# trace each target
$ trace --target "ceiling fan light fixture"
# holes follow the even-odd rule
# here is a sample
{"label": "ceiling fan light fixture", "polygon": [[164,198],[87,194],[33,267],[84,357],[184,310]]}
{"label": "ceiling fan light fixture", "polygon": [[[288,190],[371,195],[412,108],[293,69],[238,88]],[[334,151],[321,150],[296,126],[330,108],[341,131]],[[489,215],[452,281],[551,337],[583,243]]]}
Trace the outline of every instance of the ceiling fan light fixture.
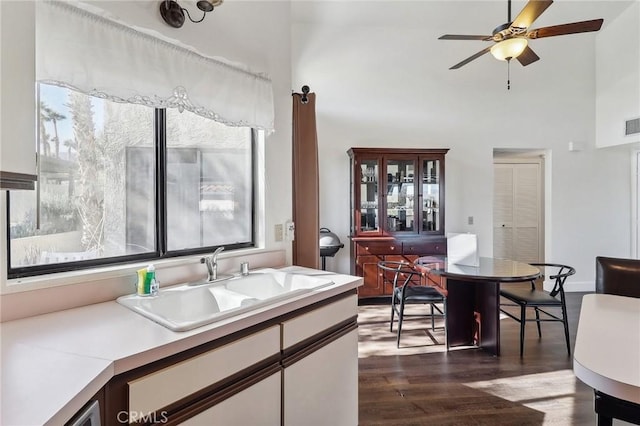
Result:
{"label": "ceiling fan light fixture", "polygon": [[504,61],[516,58],[525,50],[528,44],[528,40],[525,38],[521,38],[517,37],[501,41],[492,46],[490,50],[492,55],[497,59]]}

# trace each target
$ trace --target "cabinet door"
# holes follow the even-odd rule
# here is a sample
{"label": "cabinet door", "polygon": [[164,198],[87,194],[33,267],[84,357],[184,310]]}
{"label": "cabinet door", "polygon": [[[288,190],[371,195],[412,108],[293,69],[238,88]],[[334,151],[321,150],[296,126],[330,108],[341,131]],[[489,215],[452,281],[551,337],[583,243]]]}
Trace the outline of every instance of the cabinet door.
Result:
{"label": "cabinet door", "polygon": [[284,399],[283,426],[324,426],[328,425],[345,426],[354,426],[358,424],[358,341],[357,330],[353,330],[284,369],[283,378],[284,392]]}
{"label": "cabinet door", "polygon": [[35,1],[0,1],[0,90],[2,94],[0,102],[0,188],[33,189],[36,175],[35,133],[36,129],[35,58]]}
{"label": "cabinet door", "polygon": [[363,255],[359,256],[356,256],[355,263],[355,274],[358,276],[363,276],[364,285],[358,288],[358,292],[359,296],[377,296],[383,294],[383,289],[381,277],[377,266],[379,261],[383,260],[383,257],[372,255]]}
{"label": "cabinet door", "polygon": [[354,191],[352,197],[354,217],[353,219],[355,234],[380,234],[380,190],[379,186],[380,170],[380,157],[372,157],[370,158],[359,158],[354,161],[354,181],[352,190]]}
{"label": "cabinet door", "polygon": [[384,176],[386,176],[385,183],[385,202],[384,204],[386,221],[384,225],[386,230],[390,233],[418,233],[416,207],[417,195],[415,179],[418,174],[417,162],[414,155],[413,157],[390,155],[385,160]]}
{"label": "cabinet door", "polygon": [[281,422],[281,373],[276,373],[210,408],[179,424],[186,426],[209,426],[213,425],[236,426],[279,426]]}
{"label": "cabinet door", "polygon": [[421,232],[426,233],[442,234],[444,231],[444,207],[443,174],[444,162],[438,157],[421,157],[421,188],[420,192],[421,198],[421,216],[420,220]]}

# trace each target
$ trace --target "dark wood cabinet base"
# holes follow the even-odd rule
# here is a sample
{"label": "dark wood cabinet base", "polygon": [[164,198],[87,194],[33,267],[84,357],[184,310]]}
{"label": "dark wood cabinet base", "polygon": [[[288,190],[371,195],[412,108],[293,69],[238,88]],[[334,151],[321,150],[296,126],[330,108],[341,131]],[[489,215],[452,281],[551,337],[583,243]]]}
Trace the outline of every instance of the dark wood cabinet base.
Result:
{"label": "dark wood cabinet base", "polygon": [[493,355],[500,356],[499,343],[500,334],[499,311],[499,283],[488,281],[465,281],[447,278],[446,285],[448,295],[446,304],[447,314],[447,337],[450,347],[475,345],[481,347]]}

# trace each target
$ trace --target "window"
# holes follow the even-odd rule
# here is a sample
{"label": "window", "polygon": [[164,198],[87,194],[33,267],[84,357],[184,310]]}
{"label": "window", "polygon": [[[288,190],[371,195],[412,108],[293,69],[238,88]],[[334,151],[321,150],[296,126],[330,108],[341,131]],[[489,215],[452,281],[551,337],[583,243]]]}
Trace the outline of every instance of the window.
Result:
{"label": "window", "polygon": [[134,261],[210,251],[221,245],[228,249],[254,246],[253,171],[254,130],[247,127],[230,127],[185,111],[155,109],[144,106],[112,102],[82,94],[66,88],[39,84],[39,131],[40,173],[37,191],[15,191],[8,194],[9,241],[8,272],[11,278]]}

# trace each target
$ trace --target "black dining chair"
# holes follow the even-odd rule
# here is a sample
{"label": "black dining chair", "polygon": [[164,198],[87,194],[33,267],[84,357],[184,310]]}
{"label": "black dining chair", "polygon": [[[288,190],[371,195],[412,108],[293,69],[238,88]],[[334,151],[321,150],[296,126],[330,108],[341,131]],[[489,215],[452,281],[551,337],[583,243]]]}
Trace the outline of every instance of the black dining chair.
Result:
{"label": "black dining chair", "polygon": [[[377,266],[382,271],[383,277],[391,275],[393,288],[392,294],[391,309],[390,331],[393,331],[394,316],[396,313],[398,317],[397,340],[397,346],[399,349],[403,320],[405,316],[405,306],[409,304],[417,304],[430,305],[430,313],[421,315],[415,314],[411,314],[411,316],[429,316],[431,319],[431,329],[435,332],[435,318],[440,317],[446,320],[445,297],[433,287],[420,285],[421,276],[421,272],[413,268],[413,266],[406,262],[390,261],[380,261]],[[441,309],[435,304],[443,304]]]}
{"label": "black dining chair", "polygon": [[617,258],[598,256],[596,259],[596,293],[610,294],[631,297],[640,298],[640,259]]}
{"label": "black dining chair", "polygon": [[[542,338],[540,322],[554,321],[563,322],[568,355],[571,355],[569,332],[564,287],[565,282],[568,277],[575,274],[575,269],[568,265],[545,263],[530,263],[542,271],[542,279],[531,280],[531,288],[511,288],[505,285],[500,291],[500,295],[513,303],[500,303],[500,311],[520,323],[520,358],[524,352],[524,346],[525,326],[527,322],[536,322],[539,338]],[[554,287],[548,292],[535,286],[542,286],[545,276],[554,281]],[[517,316],[502,308],[508,306],[519,306],[521,315]],[[535,312],[535,318],[527,318],[526,313],[527,308],[533,308]],[[549,308],[561,308],[561,316],[548,311]],[[540,314],[545,314],[542,318]]]}

